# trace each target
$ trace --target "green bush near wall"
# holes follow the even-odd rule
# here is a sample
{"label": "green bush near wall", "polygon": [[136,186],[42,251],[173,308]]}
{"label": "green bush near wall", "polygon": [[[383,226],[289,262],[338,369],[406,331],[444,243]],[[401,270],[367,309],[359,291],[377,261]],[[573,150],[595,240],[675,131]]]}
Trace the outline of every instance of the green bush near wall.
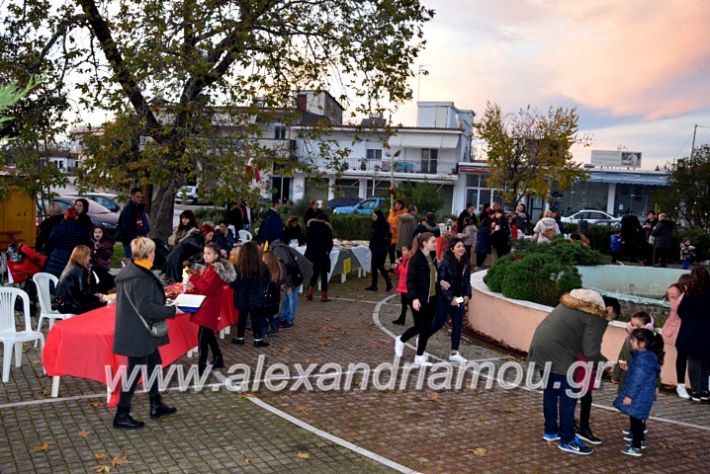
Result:
{"label": "green bush near wall", "polygon": [[581,277],[575,265],[597,265],[606,262],[606,258],[597,252],[576,242],[568,241],[561,237],[556,237],[548,244],[538,244],[528,241],[516,241],[513,246],[513,253],[498,260],[488,272],[484,280],[491,291],[502,293],[505,297],[529,301],[555,307],[561,295],[582,285]]}
{"label": "green bush near wall", "polygon": [[372,219],[370,215],[365,215],[355,214],[349,215],[331,214],[330,219],[333,230],[334,237],[343,240],[369,240],[371,227],[372,223]]}

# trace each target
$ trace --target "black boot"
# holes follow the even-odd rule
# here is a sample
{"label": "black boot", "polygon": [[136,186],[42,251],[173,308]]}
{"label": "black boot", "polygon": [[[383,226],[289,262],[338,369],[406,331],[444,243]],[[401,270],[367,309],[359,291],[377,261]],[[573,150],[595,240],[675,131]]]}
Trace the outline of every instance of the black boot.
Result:
{"label": "black boot", "polygon": [[254,346],[258,348],[261,347],[266,347],[270,346],[270,343],[264,340],[255,340],[254,342]]}
{"label": "black boot", "polygon": [[130,407],[124,407],[118,406],[113,422],[113,426],[117,429],[141,429],[144,425],[143,421],[138,421],[132,418],[130,414]]}
{"label": "black boot", "polygon": [[221,353],[217,353],[214,357],[212,363],[213,368],[215,369],[224,368],[224,364],[223,357]]}
{"label": "black boot", "polygon": [[404,311],[402,311],[400,315],[396,320],[392,321],[393,324],[400,325],[405,325],[406,316],[406,312]]}
{"label": "black boot", "polygon": [[177,412],[177,409],[173,407],[170,407],[162,403],[162,399],[160,395],[151,396],[150,401],[150,418],[155,419],[159,418],[162,416],[171,415]]}
{"label": "black boot", "polygon": [[391,280],[387,274],[385,272],[386,290],[387,292],[391,291],[393,289],[393,285]]}

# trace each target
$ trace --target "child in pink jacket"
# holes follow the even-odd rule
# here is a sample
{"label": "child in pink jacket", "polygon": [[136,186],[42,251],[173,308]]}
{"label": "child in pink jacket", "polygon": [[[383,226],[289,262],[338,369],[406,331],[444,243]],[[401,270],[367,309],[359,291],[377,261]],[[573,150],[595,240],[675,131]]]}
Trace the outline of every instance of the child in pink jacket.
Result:
{"label": "child in pink jacket", "polygon": [[399,317],[393,321],[394,324],[405,325],[406,313],[408,304],[406,283],[407,279],[407,272],[409,260],[409,248],[406,246],[402,246],[402,257],[396,261],[396,263],[393,268],[394,272],[398,275],[398,282],[396,292],[400,294],[401,302],[401,312]]}

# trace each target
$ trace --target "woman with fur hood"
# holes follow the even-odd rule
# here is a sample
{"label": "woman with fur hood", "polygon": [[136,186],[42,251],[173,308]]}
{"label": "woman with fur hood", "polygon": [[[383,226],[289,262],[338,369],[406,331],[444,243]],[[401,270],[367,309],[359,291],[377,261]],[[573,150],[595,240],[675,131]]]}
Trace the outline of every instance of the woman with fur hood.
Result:
{"label": "woman with fur hood", "polygon": [[191,289],[196,293],[206,297],[198,312],[191,315],[190,320],[199,325],[198,338],[198,348],[199,352],[198,367],[200,375],[205,371],[208,347],[212,350],[213,357],[212,364],[214,368],[224,368],[223,357],[215,334],[219,329],[219,325],[224,285],[233,282],[236,277],[236,273],[232,265],[227,260],[220,258],[220,248],[217,244],[210,242],[205,245],[203,258],[205,263],[205,267],[191,276],[189,281]]}
{"label": "woman with fur hood", "polygon": [[330,257],[330,253],[333,247],[333,237],[332,228],[325,213],[320,209],[314,218],[312,218],[308,221],[306,233],[306,246],[305,257],[313,263],[313,274],[310,280],[306,296],[309,301],[313,300],[314,289],[319,277],[321,280],[321,302],[326,302],[330,301],[328,297],[328,275],[331,266]]}
{"label": "woman with fur hood", "polygon": [[568,381],[568,372],[581,353],[587,361],[596,364],[608,361],[601,353],[601,340],[612,316],[607,313],[605,301],[596,291],[584,289],[576,289],[561,297],[560,303],[538,326],[534,334],[527,359],[542,372],[547,372],[545,365],[549,364],[549,375],[544,389],[543,404],[545,422],[543,439],[550,442],[559,440],[559,448],[567,452],[584,455],[591,454],[591,449],[575,438],[574,419],[576,399],[570,396],[571,387]]}

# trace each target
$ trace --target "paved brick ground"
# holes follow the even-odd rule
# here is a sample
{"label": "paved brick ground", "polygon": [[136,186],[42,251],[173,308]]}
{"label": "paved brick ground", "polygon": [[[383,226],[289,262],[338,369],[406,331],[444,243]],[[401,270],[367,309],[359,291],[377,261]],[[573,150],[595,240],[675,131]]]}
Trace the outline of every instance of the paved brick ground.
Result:
{"label": "paved brick ground", "polygon": [[[126,456],[133,463],[113,466],[111,472],[389,472],[388,467],[309,433],[260,408],[242,396],[225,390],[166,394],[166,399],[180,409],[178,415],[134,433],[111,429],[112,411],[103,406],[103,385],[69,377],[62,379],[61,397],[88,397],[48,402],[50,380],[42,375],[37,352],[28,345],[22,369],[12,369],[10,383],[0,385],[0,472],[93,472],[98,465],[110,465],[113,456]],[[642,459],[631,459],[617,452],[622,445],[620,431],[629,420],[612,410],[594,409],[591,417],[596,433],[606,441],[592,456],[583,458],[564,453],[540,439],[542,427],[541,394],[517,389],[415,390],[412,380],[407,389],[390,391],[358,390],[343,392],[304,391],[258,392],[258,398],[312,425],[412,469],[423,472],[546,472],[553,469],[574,472],[677,472],[695,470],[703,472],[710,470],[710,454],[707,449],[710,431],[663,421],[649,421],[648,450]],[[345,366],[356,361],[375,365],[392,360],[392,338],[373,321],[373,311],[387,294],[362,291],[369,281],[361,280],[332,285],[330,294],[338,299],[329,303],[302,301],[295,327],[271,338],[272,347],[261,349],[222,342],[227,365],[241,362],[255,367],[258,355],[266,355],[269,363],[303,364],[332,362]],[[663,394],[653,409],[655,416],[710,427],[710,407],[694,405]],[[470,338],[462,346],[463,355],[471,359],[489,359],[498,365],[513,358]],[[389,330],[398,333],[404,328],[389,324],[399,311],[398,304],[381,304],[376,318]],[[442,331],[433,338],[427,352],[444,357],[448,351],[448,332]],[[146,418],[147,396],[138,394],[133,412]],[[595,402],[608,405],[615,389],[610,386],[595,396]],[[211,383],[230,375],[223,369],[221,377],[212,376]],[[47,452],[34,451],[42,443],[47,443]],[[106,460],[96,461],[94,454],[107,454]],[[298,453],[308,453],[310,460],[299,459]],[[407,349],[405,360],[413,358],[413,350]],[[192,362],[185,357],[178,362],[186,366]]]}

